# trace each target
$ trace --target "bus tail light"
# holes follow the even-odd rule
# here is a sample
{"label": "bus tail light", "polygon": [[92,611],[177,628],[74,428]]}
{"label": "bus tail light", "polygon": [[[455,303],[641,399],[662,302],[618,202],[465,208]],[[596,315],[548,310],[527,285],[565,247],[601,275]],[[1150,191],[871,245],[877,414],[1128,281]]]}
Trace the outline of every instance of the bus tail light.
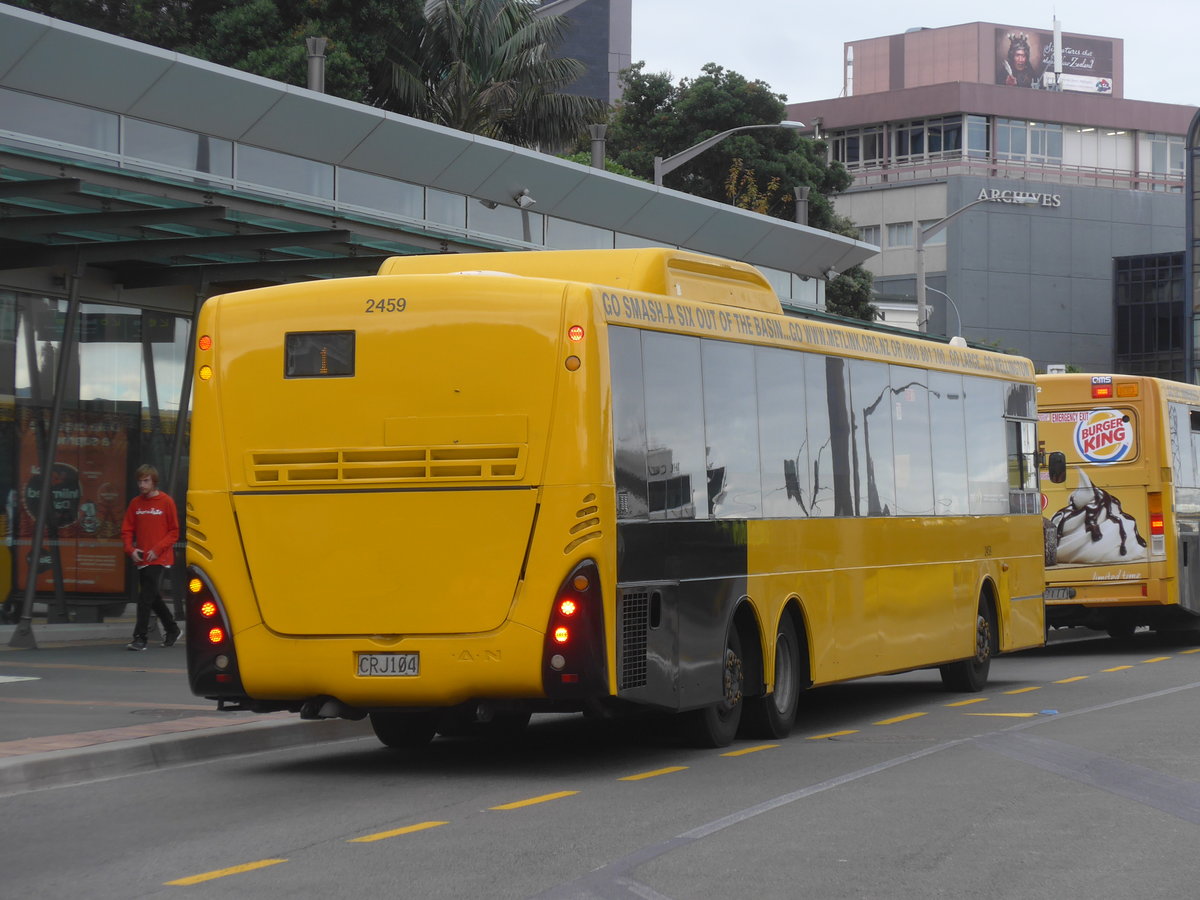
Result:
{"label": "bus tail light", "polygon": [[221,701],[243,699],[244,693],[237,667],[237,659],[228,618],[211,583],[203,572],[195,567],[189,567],[186,583],[187,653],[189,680],[193,693]]}
{"label": "bus tail light", "polygon": [[1150,492],[1147,496],[1148,501],[1149,527],[1151,539],[1151,552],[1155,555],[1165,554],[1165,516],[1163,508],[1163,495],[1159,492]]}
{"label": "bus tail light", "polygon": [[607,693],[607,678],[603,608],[598,569],[593,561],[589,560],[578,565],[561,584],[552,603],[544,641],[543,664],[543,686],[547,697],[554,699],[572,699],[599,696]]}

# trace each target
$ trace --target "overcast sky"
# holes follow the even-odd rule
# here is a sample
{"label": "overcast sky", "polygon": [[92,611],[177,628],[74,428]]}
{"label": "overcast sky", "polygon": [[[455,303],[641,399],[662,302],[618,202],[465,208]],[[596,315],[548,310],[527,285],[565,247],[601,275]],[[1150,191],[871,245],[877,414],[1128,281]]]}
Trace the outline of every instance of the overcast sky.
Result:
{"label": "overcast sky", "polygon": [[633,0],[632,60],[644,60],[650,72],[670,71],[674,81],[699,75],[702,65],[712,61],[752,79],[762,80],[793,103],[839,97],[843,88],[842,55],[845,42],[902,33],[913,27],[942,27],[979,21],[1052,32],[1054,15],[1060,19],[1062,32],[1124,39],[1124,98],[1200,106],[1200,0],[1135,0],[1128,2],[1085,0],[1012,0],[989,4],[959,0],[923,0],[918,4],[880,0]]}

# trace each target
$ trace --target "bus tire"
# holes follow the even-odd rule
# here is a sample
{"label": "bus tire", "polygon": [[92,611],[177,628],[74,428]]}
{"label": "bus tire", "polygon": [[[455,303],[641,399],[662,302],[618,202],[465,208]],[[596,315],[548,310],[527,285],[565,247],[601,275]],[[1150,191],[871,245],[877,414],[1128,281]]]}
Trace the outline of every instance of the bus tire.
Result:
{"label": "bus tire", "polygon": [[940,673],[945,687],[951,691],[964,692],[980,692],[987,683],[992,653],[994,629],[994,618],[988,598],[984,595],[980,599],[976,619],[975,652],[971,658],[940,666]]}
{"label": "bus tire", "polygon": [[724,698],[716,704],[681,714],[684,733],[690,744],[703,748],[715,748],[727,746],[736,738],[743,711],[744,675],[741,642],[735,625],[731,623],[726,642],[722,679],[723,683]]}
{"label": "bus tire", "polygon": [[440,710],[433,709],[413,712],[399,712],[393,711],[371,712],[369,717],[372,728],[378,739],[388,748],[402,750],[418,749],[428,745],[434,736],[440,716]]}
{"label": "bus tire", "polygon": [[801,687],[802,657],[795,628],[789,615],[785,613],[776,629],[775,648],[774,690],[757,697],[746,698],[742,728],[747,737],[765,739],[785,738],[791,731],[795,721]]}

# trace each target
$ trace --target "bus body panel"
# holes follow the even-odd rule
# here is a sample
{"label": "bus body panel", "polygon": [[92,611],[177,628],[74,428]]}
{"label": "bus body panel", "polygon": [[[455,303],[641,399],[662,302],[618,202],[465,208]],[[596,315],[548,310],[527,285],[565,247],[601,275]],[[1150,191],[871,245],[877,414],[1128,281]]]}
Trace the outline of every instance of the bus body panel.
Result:
{"label": "bus body panel", "polygon": [[[258,290],[215,298],[204,305],[201,324],[219,315],[220,334],[212,352],[214,376],[199,385],[197,412],[213,401],[222,427],[228,482],[232,490],[411,487],[539,483],[558,371],[563,286],[552,282],[516,280],[497,276],[462,276],[461,299],[449,306],[438,302],[440,287],[409,279],[358,278]],[[322,375],[304,368],[306,361],[294,345],[308,336],[349,335],[351,374]],[[271,384],[269,401],[246,385]],[[518,318],[511,314],[515,303],[522,311]]]}
{"label": "bus body panel", "polygon": [[[514,490],[400,491],[275,495],[238,495],[234,503],[255,592],[265,624],[277,633],[298,635],[471,633],[494,630],[506,620],[515,594],[534,516],[536,493],[529,488]],[[322,527],[320,523],[343,523],[337,531]],[[470,541],[470,552],[463,551],[462,541]]]}

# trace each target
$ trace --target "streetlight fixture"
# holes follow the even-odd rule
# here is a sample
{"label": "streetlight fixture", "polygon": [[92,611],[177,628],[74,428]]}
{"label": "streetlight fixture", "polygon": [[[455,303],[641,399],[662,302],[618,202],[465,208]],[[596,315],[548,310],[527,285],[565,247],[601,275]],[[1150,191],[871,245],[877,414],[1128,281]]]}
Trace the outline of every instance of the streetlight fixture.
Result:
{"label": "streetlight fixture", "polygon": [[[926,289],[941,295],[948,301],[956,314],[957,324],[957,329],[952,337],[961,336],[962,328],[961,316],[956,304],[948,294],[935,288],[927,286]],[[920,330],[925,331],[924,322]]]}
{"label": "streetlight fixture", "polygon": [[[996,198],[990,196],[982,197],[968,203],[924,229],[918,229],[916,243],[916,274],[917,318],[918,330],[922,333],[926,333],[928,315],[926,297],[926,284],[924,250],[926,242],[940,231],[951,221],[962,213],[984,202],[995,202]],[[1039,203],[1038,197],[1033,195],[1024,195],[1014,192],[1012,198],[999,201],[1010,204],[1027,205]]]}
{"label": "streetlight fixture", "polygon": [[662,187],[662,179],[664,175],[672,171],[718,143],[734,133],[750,130],[769,128],[785,128],[798,129],[807,127],[802,122],[785,120],[778,123],[739,126],[725,131],[711,137],[679,153],[665,159],[658,157],[654,157],[654,184]]}

